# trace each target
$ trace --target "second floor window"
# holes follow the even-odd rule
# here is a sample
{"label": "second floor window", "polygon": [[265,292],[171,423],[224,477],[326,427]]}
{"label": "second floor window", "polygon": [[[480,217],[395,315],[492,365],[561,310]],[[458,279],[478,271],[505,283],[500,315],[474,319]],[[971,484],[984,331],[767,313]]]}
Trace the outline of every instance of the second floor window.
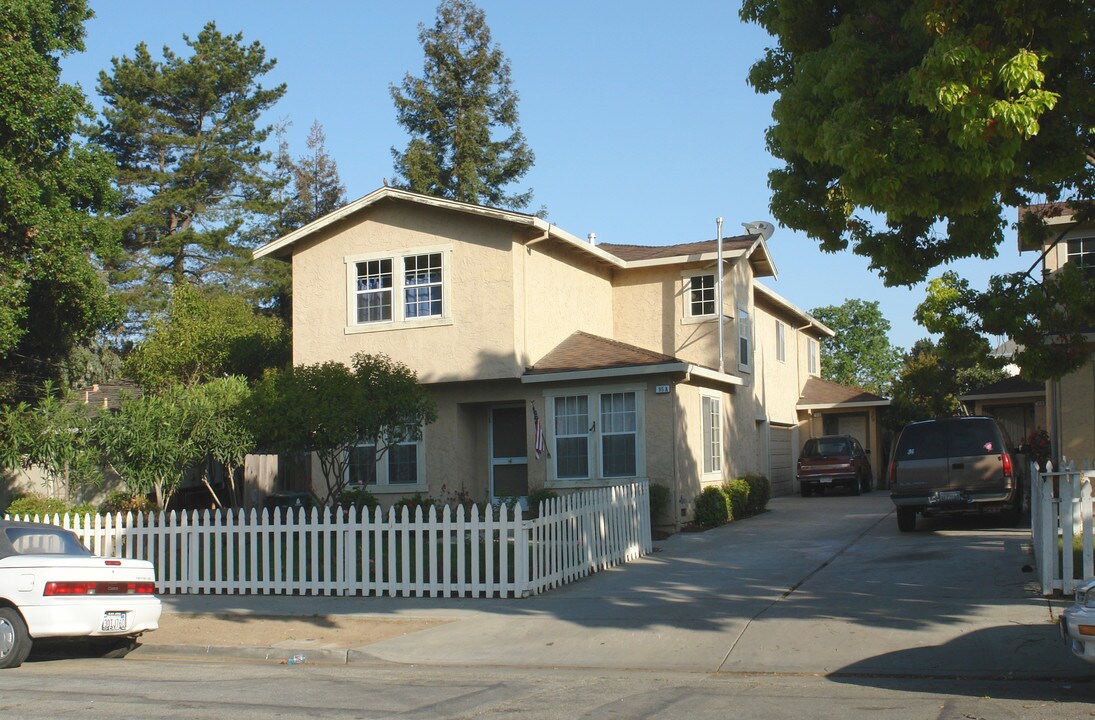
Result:
{"label": "second floor window", "polygon": [[748,312],[744,310],[740,310],[738,315],[739,369],[743,371],[749,371],[751,368],[751,358],[752,346],[751,325]]}
{"label": "second floor window", "polygon": [[808,362],[808,374],[815,375],[819,374],[819,342],[811,337],[807,342]]}
{"label": "second floor window", "polygon": [[687,306],[687,313],[689,317],[702,317],[716,315],[716,287],[714,274],[691,276],[688,281]]}
{"label": "second floor window", "polygon": [[394,324],[446,324],[451,322],[450,299],[450,279],[451,249],[436,247],[419,248],[392,255],[365,255],[344,258],[348,268],[350,297],[347,323],[351,331],[381,330]]}
{"label": "second floor window", "polygon": [[1067,262],[1073,263],[1084,271],[1089,278],[1095,277],[1095,237],[1083,237],[1079,238],[1069,239],[1067,247]]}
{"label": "second floor window", "polygon": [[776,320],[776,357],[779,362],[786,362],[786,326],[783,322]]}

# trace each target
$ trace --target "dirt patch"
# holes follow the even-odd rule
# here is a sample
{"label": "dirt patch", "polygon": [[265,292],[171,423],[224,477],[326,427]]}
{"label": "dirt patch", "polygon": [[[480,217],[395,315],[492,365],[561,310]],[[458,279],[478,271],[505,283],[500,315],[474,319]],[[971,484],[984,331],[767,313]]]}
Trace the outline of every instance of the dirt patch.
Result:
{"label": "dirt patch", "polygon": [[291,646],[295,648],[309,647],[346,649],[358,647],[431,628],[452,621],[441,619],[395,619],[343,616],[315,616],[293,617],[225,614],[184,614],[164,613],[160,619],[160,629],[142,636],[139,642],[143,645],[247,646],[258,647],[272,647]]}

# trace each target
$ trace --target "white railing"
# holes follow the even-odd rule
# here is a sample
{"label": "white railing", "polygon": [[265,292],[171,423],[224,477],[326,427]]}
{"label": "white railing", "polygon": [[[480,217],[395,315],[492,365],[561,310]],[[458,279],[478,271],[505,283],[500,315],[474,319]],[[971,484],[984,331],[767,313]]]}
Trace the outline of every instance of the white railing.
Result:
{"label": "white railing", "polygon": [[[1039,472],[1032,464],[1029,477],[1035,478],[1031,488],[1031,530],[1032,542],[1043,595],[1070,594],[1084,581],[1095,576],[1095,553],[1093,549],[1093,496],[1092,487],[1095,482],[1095,473],[1089,461],[1084,463],[1082,470],[1075,470],[1068,464],[1060,471]],[[1073,549],[1078,542],[1080,548],[1079,567],[1077,567]]]}
{"label": "white railing", "polygon": [[536,594],[651,552],[648,485],[644,482],[580,492],[546,501],[538,518],[523,519],[520,508],[433,508],[383,512],[296,510],[283,515],[281,511],[161,513],[115,515],[55,516],[43,520],[74,530],[96,555],[150,559],[156,567],[158,593],[182,593],[429,596],[434,597],[523,597]]}

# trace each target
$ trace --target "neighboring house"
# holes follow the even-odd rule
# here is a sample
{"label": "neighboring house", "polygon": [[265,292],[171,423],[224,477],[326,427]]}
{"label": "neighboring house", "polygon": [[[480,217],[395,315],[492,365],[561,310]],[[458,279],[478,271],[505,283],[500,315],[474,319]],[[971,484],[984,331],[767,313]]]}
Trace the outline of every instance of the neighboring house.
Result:
{"label": "neighboring house", "polygon": [[[1060,379],[1045,383],[1045,420],[1056,455],[1080,462],[1087,460],[1095,461],[1095,326],[1078,328],[1086,337],[1087,361],[1077,370]],[[1053,273],[1068,263],[1074,263],[1085,269],[1089,282],[1089,292],[1095,284],[1095,224],[1077,222],[1067,204],[1059,203],[1020,208],[1020,219],[1028,212],[1040,213],[1051,231],[1044,241],[1036,241],[1018,234],[1020,252],[1035,251],[1042,253],[1043,273]]]}
{"label": "neighboring house", "polygon": [[1046,383],[1030,381],[1017,376],[1012,376],[969,392],[959,398],[968,412],[973,415],[984,415],[994,417],[1004,426],[1014,443],[1018,445],[1036,429],[1046,429]]}
{"label": "neighboring house", "polygon": [[880,409],[890,405],[891,400],[860,388],[847,387],[818,377],[810,377],[803,388],[797,406],[800,415],[804,417],[805,435],[810,436],[833,435],[853,435],[870,454],[871,466],[877,488],[885,471],[885,451],[880,434]]}
{"label": "neighboring house", "polygon": [[[361,479],[386,504],[417,491],[439,497],[466,494],[478,501],[527,496],[531,487],[564,491],[646,478],[671,490],[673,525],[691,517],[693,499],[704,485],[752,472],[771,476],[776,493],[793,493],[792,471],[806,421],[797,404],[808,379],[820,375],[819,343],[833,332],[755,280],[776,275],[767,242],[772,225],[751,223],[748,234],[723,240],[722,313],[715,241],[656,247],[597,243],[577,237],[536,216],[488,208],[384,187],[255,251],[256,257],[275,256],[293,263],[293,363],[349,362],[355,352],[383,353],[413,369],[437,402],[438,420],[423,429],[422,437],[379,454],[366,442],[351,457],[350,480]],[[537,426],[542,427],[543,449],[538,452]]]}

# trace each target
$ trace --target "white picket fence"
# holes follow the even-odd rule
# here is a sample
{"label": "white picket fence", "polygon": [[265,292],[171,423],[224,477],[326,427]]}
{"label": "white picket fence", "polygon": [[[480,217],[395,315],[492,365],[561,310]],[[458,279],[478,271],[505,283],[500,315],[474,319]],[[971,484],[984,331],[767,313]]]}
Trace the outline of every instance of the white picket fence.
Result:
{"label": "white picket fence", "polygon": [[164,513],[114,515],[56,516],[42,520],[72,529],[92,551],[101,556],[146,559],[154,562],[159,593],[374,595],[429,597],[528,597],[649,553],[652,546],[647,482],[584,491],[546,501],[538,518],[523,519],[520,507],[492,509],[436,508],[381,512],[298,510],[283,517],[280,511]]}
{"label": "white picket fence", "polygon": [[[1095,553],[1093,549],[1093,494],[1092,487],[1095,482],[1095,472],[1090,461],[1086,461],[1080,470],[1063,463],[1063,470],[1040,473],[1032,464],[1029,477],[1036,478],[1031,487],[1031,530],[1032,542],[1043,595],[1072,594],[1080,583],[1095,576]],[[1081,548],[1080,567],[1075,567],[1073,546],[1078,539]]]}

